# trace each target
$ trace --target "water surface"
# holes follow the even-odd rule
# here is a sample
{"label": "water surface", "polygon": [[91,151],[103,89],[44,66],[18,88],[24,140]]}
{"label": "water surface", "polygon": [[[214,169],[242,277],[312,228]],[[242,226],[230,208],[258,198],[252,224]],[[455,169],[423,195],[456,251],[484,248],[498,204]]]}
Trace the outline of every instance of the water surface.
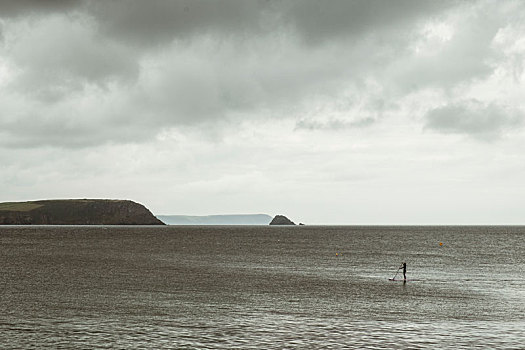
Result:
{"label": "water surface", "polygon": [[[412,348],[524,348],[525,340],[525,244],[525,227],[484,227],[446,226],[427,227],[315,226],[293,227],[230,226],[107,227],[95,226],[1,226],[0,231],[0,292],[0,347],[4,349],[27,348],[269,349]],[[407,261],[409,282],[390,282],[402,261]]]}

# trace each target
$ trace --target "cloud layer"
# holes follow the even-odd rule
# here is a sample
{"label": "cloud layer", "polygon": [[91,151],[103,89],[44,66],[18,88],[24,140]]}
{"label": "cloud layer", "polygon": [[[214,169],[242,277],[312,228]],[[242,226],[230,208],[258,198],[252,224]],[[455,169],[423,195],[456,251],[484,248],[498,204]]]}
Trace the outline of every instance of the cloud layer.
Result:
{"label": "cloud layer", "polygon": [[476,100],[464,101],[430,110],[426,115],[427,123],[427,127],[444,133],[455,133],[471,135],[483,138],[491,139],[499,136],[506,131],[521,126],[525,116],[523,112],[493,104],[485,105]]}
{"label": "cloud layer", "polygon": [[[380,111],[372,104],[379,99],[394,106],[394,99],[405,96],[415,88],[445,83],[449,87],[471,78],[488,74],[490,69],[483,60],[458,59],[466,56],[463,48],[470,37],[454,39],[441,53],[419,57],[410,50],[410,45],[438,45],[426,20],[445,17],[455,3],[401,1],[397,2],[333,2],[322,4],[316,1],[302,2],[291,1],[265,2],[226,1],[219,4],[205,1],[103,2],[46,2],[45,6],[35,1],[4,3],[2,56],[7,78],[5,100],[22,102],[26,107],[15,112],[3,107],[3,130],[8,132],[9,145],[56,144],[61,142],[54,133],[43,133],[37,138],[30,129],[23,130],[18,124],[32,124],[35,129],[56,130],[78,134],[78,145],[90,145],[80,134],[93,132],[91,126],[97,129],[123,127],[120,138],[108,132],[91,138],[94,145],[104,141],[131,140],[153,138],[165,129],[210,121],[238,123],[239,116],[256,120],[262,115],[299,120],[301,125],[325,125],[331,121],[314,121],[345,109],[345,116],[331,116],[346,125],[367,125]],[[472,56],[479,57],[480,50],[488,51],[489,33],[471,45]],[[453,70],[441,64],[443,56],[458,58]],[[375,100],[362,107],[362,98]],[[311,115],[321,110],[324,115]],[[66,146],[72,142],[64,137]]]}
{"label": "cloud layer", "polygon": [[[14,184],[24,168],[34,168],[48,174],[52,171],[40,163],[43,157],[67,174],[79,172],[88,174],[81,182],[112,182],[100,173],[94,173],[96,155],[109,160],[134,149],[135,156],[121,156],[129,162],[116,169],[112,161],[101,161],[108,172],[119,173],[129,188],[136,185],[134,178],[147,182],[149,169],[158,169],[156,181],[166,187],[174,177],[182,184],[174,194],[200,193],[196,199],[231,191],[237,186],[247,193],[242,202],[256,195],[270,207],[278,206],[271,196],[253,192],[255,187],[280,194],[286,187],[298,202],[309,202],[307,193],[326,193],[326,202],[339,197],[336,188],[376,195],[375,189],[385,186],[393,199],[393,188],[420,185],[431,193],[415,174],[429,178],[425,170],[429,163],[439,163],[451,189],[468,178],[476,164],[463,168],[461,175],[455,176],[455,164],[464,161],[459,154],[502,156],[502,167],[516,172],[514,150],[520,149],[524,118],[525,6],[521,1],[281,1],[43,1],[25,0],[0,2],[0,147],[5,155],[0,158],[8,167],[1,174]],[[83,186],[68,177],[69,192]],[[12,197],[24,197],[13,189]],[[122,186],[116,194],[127,193]],[[216,177],[205,175],[209,169]]]}

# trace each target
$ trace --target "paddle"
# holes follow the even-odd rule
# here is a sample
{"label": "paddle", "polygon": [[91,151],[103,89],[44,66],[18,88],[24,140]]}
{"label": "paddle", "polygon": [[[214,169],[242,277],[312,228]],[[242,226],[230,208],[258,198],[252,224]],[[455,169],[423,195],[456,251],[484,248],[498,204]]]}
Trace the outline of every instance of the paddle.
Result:
{"label": "paddle", "polygon": [[402,267],[402,264],[397,270],[393,278],[388,279],[392,281],[395,280],[395,278],[399,272]]}

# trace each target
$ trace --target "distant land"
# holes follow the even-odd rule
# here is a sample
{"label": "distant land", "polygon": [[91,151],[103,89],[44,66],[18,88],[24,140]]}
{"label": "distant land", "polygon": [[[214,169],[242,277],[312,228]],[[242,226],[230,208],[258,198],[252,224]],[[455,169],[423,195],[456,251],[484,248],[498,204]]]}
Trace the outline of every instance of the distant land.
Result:
{"label": "distant land", "polygon": [[66,199],[64,200],[46,200],[22,202],[8,202],[0,203],[0,224],[3,225],[165,225],[158,219],[144,206],[138,203],[128,200],[90,199]]}
{"label": "distant land", "polygon": [[264,214],[239,214],[237,215],[219,215],[197,216],[175,215],[157,215],[158,218],[168,225],[268,225],[272,219],[271,216]]}

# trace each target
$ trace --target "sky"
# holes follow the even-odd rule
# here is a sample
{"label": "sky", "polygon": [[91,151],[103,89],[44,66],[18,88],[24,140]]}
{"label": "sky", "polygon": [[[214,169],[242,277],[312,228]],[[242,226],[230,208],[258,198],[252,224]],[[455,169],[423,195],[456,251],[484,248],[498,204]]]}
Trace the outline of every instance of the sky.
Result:
{"label": "sky", "polygon": [[0,202],[63,198],[101,198],[130,199],[143,204],[155,214],[202,215],[260,213],[285,215],[295,221],[310,224],[525,224],[525,1],[488,1],[338,1],[243,1],[163,1],[1,0],[0,11]]}

